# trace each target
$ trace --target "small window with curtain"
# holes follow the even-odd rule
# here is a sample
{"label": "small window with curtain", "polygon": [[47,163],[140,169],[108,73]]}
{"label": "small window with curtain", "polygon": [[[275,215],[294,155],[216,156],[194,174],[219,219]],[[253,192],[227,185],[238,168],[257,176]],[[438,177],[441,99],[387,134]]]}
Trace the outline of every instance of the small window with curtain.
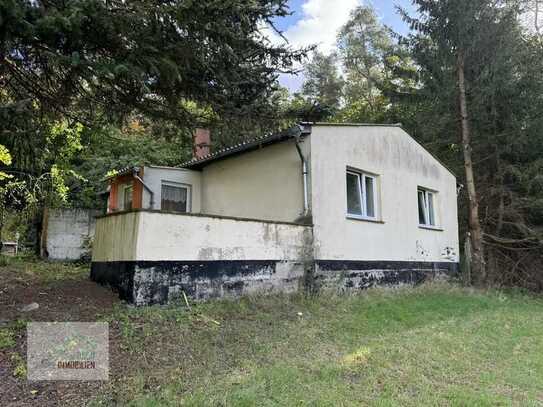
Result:
{"label": "small window with curtain", "polygon": [[188,185],[169,182],[162,182],[161,191],[161,210],[168,211],[186,213],[190,211],[190,186]]}
{"label": "small window with curtain", "polygon": [[419,187],[417,192],[418,198],[418,207],[419,225],[424,226],[436,226],[436,215],[435,211],[436,201],[436,193],[432,191]]}
{"label": "small window with curtain", "polygon": [[377,220],[377,203],[376,201],[377,195],[376,191],[377,177],[372,175],[367,174],[354,171],[348,170],[346,174],[347,194],[347,215],[351,217],[374,220]]}

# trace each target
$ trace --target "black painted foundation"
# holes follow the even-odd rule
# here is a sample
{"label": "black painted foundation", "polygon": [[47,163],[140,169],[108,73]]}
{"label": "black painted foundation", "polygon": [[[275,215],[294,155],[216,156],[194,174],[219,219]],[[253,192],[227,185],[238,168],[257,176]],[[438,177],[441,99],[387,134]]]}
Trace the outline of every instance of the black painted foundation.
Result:
{"label": "black painted foundation", "polygon": [[399,261],[354,261],[332,260],[316,260],[313,283],[317,289],[334,289],[342,291],[361,290],[376,286],[393,286],[405,284],[416,285],[428,280],[443,279],[448,279],[457,275],[459,270],[459,263],[449,262],[421,262]]}
{"label": "black painted foundation", "polygon": [[375,286],[392,286],[404,284],[416,285],[430,279],[452,277],[458,273],[458,264],[451,262],[356,261],[326,260],[317,260],[313,262],[303,262],[272,260],[233,260],[229,261],[139,261],[93,262],[91,268],[91,279],[99,283],[109,285],[118,292],[121,299],[139,305],[163,304],[181,299],[183,293],[194,299],[203,299],[238,296],[255,293],[296,292],[307,286],[317,290],[328,289],[343,291],[360,290]]}
{"label": "black painted foundation", "polygon": [[246,295],[258,292],[297,292],[303,279],[304,273],[304,264],[300,262],[273,260],[235,260],[231,261],[132,261],[110,262],[93,262],[91,266],[91,279],[102,284],[108,284],[119,293],[120,298],[137,305],[165,304],[182,298],[183,293],[193,299],[205,299]]}

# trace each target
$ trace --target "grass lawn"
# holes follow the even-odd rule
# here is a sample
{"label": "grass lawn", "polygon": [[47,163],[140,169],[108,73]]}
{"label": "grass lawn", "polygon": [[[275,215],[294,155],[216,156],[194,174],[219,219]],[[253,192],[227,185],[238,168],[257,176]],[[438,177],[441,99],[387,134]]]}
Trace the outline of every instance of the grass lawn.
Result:
{"label": "grass lawn", "polygon": [[456,405],[543,405],[543,301],[518,294],[482,293],[444,285],[433,285],[416,288],[390,291],[376,290],[357,296],[322,296],[311,299],[282,296],[214,302],[195,306],[190,314],[182,307],[128,308],[120,304],[107,319],[113,324],[119,324],[124,346],[132,361],[143,369],[140,373],[124,377],[111,385],[110,396],[99,399],[102,403],[117,402],[148,406],[162,405],[303,406],[309,405],[328,406],[373,405],[381,406]]}
{"label": "grass lawn", "polygon": [[[192,304],[189,311],[185,304],[134,308],[120,302],[110,290],[88,281],[88,269],[58,264],[13,262],[0,270],[0,405],[82,405],[84,401],[94,406],[105,405],[161,406],[166,405],[207,406],[417,406],[424,405],[477,406],[494,405],[543,406],[543,299],[518,293],[482,292],[444,284],[389,290],[375,289],[358,295],[342,296],[323,294],[317,297],[291,296],[257,297]],[[32,320],[51,321],[107,321],[110,325],[110,381],[103,383],[26,382],[25,374],[25,323]],[[39,310],[20,314],[19,306],[33,301],[40,302]]]}

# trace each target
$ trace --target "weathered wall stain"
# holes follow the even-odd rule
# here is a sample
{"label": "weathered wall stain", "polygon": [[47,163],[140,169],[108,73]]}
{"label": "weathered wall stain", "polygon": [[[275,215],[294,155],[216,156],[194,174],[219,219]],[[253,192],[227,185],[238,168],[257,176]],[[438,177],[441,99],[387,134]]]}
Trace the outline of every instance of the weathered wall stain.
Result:
{"label": "weathered wall stain", "polygon": [[458,263],[445,262],[373,261],[316,261],[315,284],[320,290],[325,289],[344,291],[361,290],[376,286],[416,285],[428,280],[448,278],[455,276],[458,272]]}
{"label": "weathered wall stain", "polygon": [[195,300],[246,295],[255,293],[290,292],[298,292],[304,276],[304,266],[302,262],[272,260],[268,261],[246,261],[140,262],[109,262],[92,264],[91,279],[102,284],[108,284],[118,291],[121,298],[136,305],[163,304],[181,300],[183,293]]}
{"label": "weathered wall stain", "polygon": [[444,259],[453,260],[453,261],[457,258],[457,254],[455,249],[452,247],[448,246],[444,248],[441,254]]}
{"label": "weathered wall stain", "polygon": [[[454,175],[444,167],[427,151],[399,127],[353,126],[314,126],[311,137],[312,215],[314,228],[316,257],[326,259],[391,260],[421,260],[438,262],[444,259],[441,253],[444,247],[449,246],[455,248],[458,254],[458,229],[456,180]],[[377,222],[365,222],[347,217],[345,175],[346,167],[377,176]],[[420,186],[436,191],[435,199],[436,231],[419,227],[417,190]],[[415,247],[417,240],[422,250],[418,254]]]}
{"label": "weathered wall stain", "polygon": [[416,242],[416,248],[417,258],[425,259],[428,258],[430,253],[425,249],[422,242],[418,240]]}

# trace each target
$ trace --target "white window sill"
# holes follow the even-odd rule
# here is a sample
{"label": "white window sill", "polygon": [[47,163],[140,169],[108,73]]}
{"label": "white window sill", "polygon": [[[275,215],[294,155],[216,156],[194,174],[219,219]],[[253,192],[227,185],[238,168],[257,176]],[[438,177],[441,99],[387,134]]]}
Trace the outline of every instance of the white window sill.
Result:
{"label": "white window sill", "polygon": [[346,217],[347,219],[361,221],[370,222],[375,223],[384,224],[385,222],[377,218],[373,218],[356,215],[347,214]]}
{"label": "white window sill", "polygon": [[438,226],[431,225],[427,225],[419,224],[419,228],[428,230],[439,231],[444,231],[444,229]]}

